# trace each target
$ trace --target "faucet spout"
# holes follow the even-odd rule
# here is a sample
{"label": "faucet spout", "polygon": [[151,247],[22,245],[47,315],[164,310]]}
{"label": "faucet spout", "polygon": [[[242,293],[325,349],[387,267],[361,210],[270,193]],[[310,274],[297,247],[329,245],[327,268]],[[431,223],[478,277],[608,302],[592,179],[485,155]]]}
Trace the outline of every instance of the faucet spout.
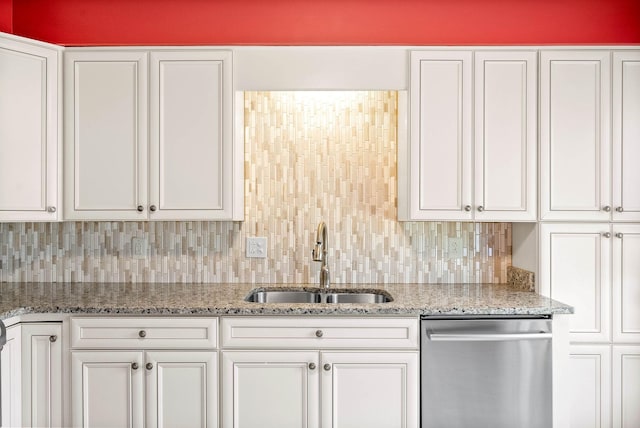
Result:
{"label": "faucet spout", "polygon": [[320,286],[326,288],[330,288],[330,273],[327,264],[328,243],[327,236],[327,228],[325,222],[320,222],[318,226],[316,237],[316,243],[312,253],[313,260],[321,262],[320,277]]}

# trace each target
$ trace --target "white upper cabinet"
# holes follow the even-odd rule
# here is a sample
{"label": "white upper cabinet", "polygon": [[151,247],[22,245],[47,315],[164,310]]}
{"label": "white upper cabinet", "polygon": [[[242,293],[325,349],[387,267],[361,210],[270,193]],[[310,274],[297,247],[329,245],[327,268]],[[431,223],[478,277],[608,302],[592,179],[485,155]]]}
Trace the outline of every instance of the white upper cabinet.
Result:
{"label": "white upper cabinet", "polygon": [[640,221],[640,90],[640,51],[630,51],[626,52],[614,52],[613,57],[613,220],[628,221]]}
{"label": "white upper cabinet", "polygon": [[615,342],[640,343],[640,224],[614,224],[613,229],[613,338]]}
{"label": "white upper cabinet", "polygon": [[76,220],[142,220],[147,218],[147,63],[146,52],[88,51],[87,50],[65,52],[65,218]]}
{"label": "white upper cabinet", "polygon": [[60,219],[60,193],[61,144],[59,128],[59,57],[61,48],[55,46],[3,34],[0,38],[0,221],[55,221]]}
{"label": "white upper cabinet", "polygon": [[[231,219],[234,194],[230,184],[233,180],[233,142],[231,67],[231,52],[185,51],[181,52],[152,52],[150,56],[150,153],[150,204],[157,207],[157,211],[151,213],[151,219]],[[241,193],[234,197],[243,197]]]}
{"label": "white upper cabinet", "polygon": [[536,92],[537,60],[535,51],[499,51],[475,52],[465,51],[413,51],[411,55],[410,138],[408,153],[400,157],[399,170],[407,171],[406,185],[401,184],[399,195],[399,219],[406,220],[536,221],[536,121],[537,115]]}
{"label": "white upper cabinet", "polygon": [[537,53],[533,51],[527,52],[492,52],[477,52],[475,58],[475,219],[494,221],[535,221],[537,212],[536,174],[537,138]]}
{"label": "white upper cabinet", "polygon": [[612,238],[609,223],[585,223],[577,224],[567,223],[557,224],[543,223],[540,227],[540,294],[572,305],[575,309],[575,314],[570,317],[570,338],[572,342],[606,342],[611,340],[611,316],[610,307],[611,285],[610,275],[611,271],[611,252]]}
{"label": "white upper cabinet", "polygon": [[610,88],[610,53],[606,51],[541,51],[540,127],[541,131],[540,192],[541,220],[609,220],[611,209],[610,180],[610,115],[611,111]]}
{"label": "white upper cabinet", "polygon": [[242,168],[243,151],[234,146],[231,53],[226,51],[175,50],[168,51],[106,50],[73,49],[65,53],[65,219],[78,220],[243,220]]}
{"label": "white upper cabinet", "polygon": [[471,181],[472,169],[472,51],[416,51],[411,53],[411,69],[409,169],[408,214],[399,213],[402,220],[469,220],[473,219]]}

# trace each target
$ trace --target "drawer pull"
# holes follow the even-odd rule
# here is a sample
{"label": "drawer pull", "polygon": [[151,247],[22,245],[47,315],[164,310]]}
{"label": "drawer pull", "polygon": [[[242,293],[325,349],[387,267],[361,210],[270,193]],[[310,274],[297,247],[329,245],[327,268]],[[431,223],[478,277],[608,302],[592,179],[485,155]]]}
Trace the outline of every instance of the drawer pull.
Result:
{"label": "drawer pull", "polygon": [[146,336],[146,331],[144,330],[140,330],[138,334],[140,338],[145,338]]}
{"label": "drawer pull", "polygon": [[315,370],[316,368],[316,364],[312,362],[313,363],[309,363],[308,366],[308,368],[311,370]]}
{"label": "drawer pull", "polygon": [[49,337],[49,341],[52,343],[56,342],[57,341],[57,337],[56,335],[52,335]]}
{"label": "drawer pull", "polygon": [[137,370],[139,367],[138,363],[135,362],[131,364],[131,368],[134,370]]}
{"label": "drawer pull", "polygon": [[319,338],[323,337],[323,331],[321,330],[316,330],[315,335]]}
{"label": "drawer pull", "polygon": [[325,371],[330,371],[331,369],[331,364],[327,363],[323,365],[323,367]]}
{"label": "drawer pull", "polygon": [[153,364],[149,362],[149,363],[146,364],[146,369],[148,370],[152,370],[153,368]]}

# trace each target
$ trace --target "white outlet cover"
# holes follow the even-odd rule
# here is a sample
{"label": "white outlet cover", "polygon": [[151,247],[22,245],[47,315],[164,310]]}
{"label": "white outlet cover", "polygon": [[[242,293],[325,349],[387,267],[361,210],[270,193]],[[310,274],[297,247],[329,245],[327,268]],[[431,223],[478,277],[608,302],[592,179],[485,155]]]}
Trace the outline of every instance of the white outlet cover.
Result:
{"label": "white outlet cover", "polygon": [[267,258],[267,237],[246,237],[246,258]]}
{"label": "white outlet cover", "polygon": [[147,239],[139,237],[133,237],[132,240],[131,251],[133,259],[145,259],[147,255],[148,245]]}
{"label": "white outlet cover", "polygon": [[455,238],[448,238],[448,256],[451,258],[457,258],[462,257],[463,253],[463,239],[459,237]]}

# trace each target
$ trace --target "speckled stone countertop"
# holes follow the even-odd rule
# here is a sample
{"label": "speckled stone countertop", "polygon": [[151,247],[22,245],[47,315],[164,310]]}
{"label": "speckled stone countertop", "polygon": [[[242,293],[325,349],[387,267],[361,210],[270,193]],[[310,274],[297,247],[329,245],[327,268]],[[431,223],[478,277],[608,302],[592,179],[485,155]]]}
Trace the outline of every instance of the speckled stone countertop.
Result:
{"label": "speckled stone countertop", "polygon": [[[51,313],[60,314],[182,315],[390,315],[406,316],[437,315],[538,315],[574,313],[572,307],[528,291],[523,291],[507,285],[477,284],[411,284],[335,285],[331,289],[381,289],[390,293],[394,300],[388,303],[376,304],[318,304],[312,303],[284,304],[244,302],[244,297],[254,288],[272,288],[276,285],[238,284],[136,284],[114,283],[0,283],[0,319],[5,320],[18,315]],[[298,288],[288,284],[285,288]]]}

